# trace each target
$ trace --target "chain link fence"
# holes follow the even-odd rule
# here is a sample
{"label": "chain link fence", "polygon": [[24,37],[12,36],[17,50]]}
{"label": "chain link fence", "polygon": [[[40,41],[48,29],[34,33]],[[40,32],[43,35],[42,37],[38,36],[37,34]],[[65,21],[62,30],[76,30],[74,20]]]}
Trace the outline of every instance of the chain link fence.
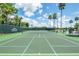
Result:
{"label": "chain link fence", "polygon": [[0,24],[0,33],[11,33],[18,32],[22,32],[23,30],[21,27],[12,25],[4,24]]}

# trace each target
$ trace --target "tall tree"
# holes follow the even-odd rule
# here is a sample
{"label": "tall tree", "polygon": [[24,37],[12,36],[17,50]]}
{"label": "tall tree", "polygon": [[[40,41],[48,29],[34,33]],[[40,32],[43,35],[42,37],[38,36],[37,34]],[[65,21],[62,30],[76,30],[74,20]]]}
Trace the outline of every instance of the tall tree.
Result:
{"label": "tall tree", "polygon": [[19,17],[17,14],[14,19],[15,21],[15,25],[20,27],[21,25],[21,21],[22,17]]}
{"label": "tall tree", "polygon": [[29,23],[27,22],[21,22],[21,26],[24,28],[25,28],[29,27]]}
{"label": "tall tree", "polygon": [[75,18],[76,24],[79,19],[79,17],[75,17]]}
{"label": "tall tree", "polygon": [[76,23],[74,26],[74,28],[77,30],[75,31],[79,31],[79,23]]}
{"label": "tall tree", "polygon": [[50,21],[50,26],[51,28],[51,23],[52,15],[49,15],[48,18]]}
{"label": "tall tree", "polygon": [[79,30],[79,22],[78,24],[79,17],[75,17],[75,19],[76,23],[74,27],[75,27],[78,32]]}
{"label": "tall tree", "polygon": [[12,3],[0,3],[0,9],[2,14],[5,18],[5,22],[8,23],[8,15],[13,14],[14,14],[18,11],[17,10]]}
{"label": "tall tree", "polygon": [[28,22],[25,24],[27,28],[28,26],[29,28],[29,23]]}
{"label": "tall tree", "polygon": [[19,26],[20,28],[21,24],[22,17],[19,17]]}
{"label": "tall tree", "polygon": [[[57,14],[55,12],[53,15],[53,27],[55,27],[56,23],[55,25],[57,18]],[[57,24],[58,24],[58,23],[57,22]]]}
{"label": "tall tree", "polygon": [[59,7],[58,5],[59,9],[60,11],[61,9],[61,22],[60,26],[62,29],[62,11],[65,7],[65,3],[59,3]]}
{"label": "tall tree", "polygon": [[70,20],[69,22],[72,28],[72,26],[73,20]]}

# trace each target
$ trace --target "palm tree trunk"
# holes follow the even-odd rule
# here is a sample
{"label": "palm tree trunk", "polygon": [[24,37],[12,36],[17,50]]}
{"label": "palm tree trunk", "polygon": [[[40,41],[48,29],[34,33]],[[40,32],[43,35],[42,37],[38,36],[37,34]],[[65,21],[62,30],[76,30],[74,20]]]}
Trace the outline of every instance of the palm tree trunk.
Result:
{"label": "palm tree trunk", "polygon": [[58,27],[58,18],[57,20],[57,29]]}
{"label": "palm tree trunk", "polygon": [[57,30],[56,28],[57,31],[55,32],[58,32],[58,19],[56,19],[57,21],[56,20],[57,24],[56,23],[57,27],[56,26]]}
{"label": "palm tree trunk", "polygon": [[72,29],[72,23],[70,24],[71,26]]}
{"label": "palm tree trunk", "polygon": [[61,11],[61,17],[60,28],[62,28],[62,8]]}
{"label": "palm tree trunk", "polygon": [[5,15],[5,23],[8,24],[7,21],[8,17],[7,19],[7,14],[3,14]]}
{"label": "palm tree trunk", "polygon": [[76,23],[77,25],[77,20]]}
{"label": "palm tree trunk", "polygon": [[20,26],[20,21],[19,23],[19,28]]}
{"label": "palm tree trunk", "polygon": [[54,27],[54,18],[53,20],[53,29]]}
{"label": "palm tree trunk", "polygon": [[51,19],[49,19],[49,27],[51,27]]}
{"label": "palm tree trunk", "polygon": [[55,29],[55,18],[53,22],[53,26]]}
{"label": "palm tree trunk", "polygon": [[[76,23],[77,25],[77,21],[76,19]],[[78,29],[75,30],[78,31]]]}
{"label": "palm tree trunk", "polygon": [[50,20],[50,28],[51,26],[51,18]]}

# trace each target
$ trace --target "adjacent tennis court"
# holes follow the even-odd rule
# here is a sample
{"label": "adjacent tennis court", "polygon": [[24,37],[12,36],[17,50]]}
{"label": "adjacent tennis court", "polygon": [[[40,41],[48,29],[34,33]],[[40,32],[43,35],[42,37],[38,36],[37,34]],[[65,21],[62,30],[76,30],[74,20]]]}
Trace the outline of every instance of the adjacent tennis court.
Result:
{"label": "adjacent tennis court", "polygon": [[64,35],[57,33],[49,31],[42,30],[36,31],[32,31],[34,30],[30,31],[27,31],[23,33],[20,33],[20,34],[13,37],[13,38],[1,41],[0,42],[0,55],[18,55],[22,56],[27,55],[52,55],[56,56],[61,55],[79,55],[79,41],[78,40],[79,38],[76,39],[72,37],[67,37]]}

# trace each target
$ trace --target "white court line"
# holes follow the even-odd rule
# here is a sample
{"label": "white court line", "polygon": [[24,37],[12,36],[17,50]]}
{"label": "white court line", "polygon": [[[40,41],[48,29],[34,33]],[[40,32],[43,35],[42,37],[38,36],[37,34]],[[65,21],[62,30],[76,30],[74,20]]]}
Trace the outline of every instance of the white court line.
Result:
{"label": "white court line", "polygon": [[[0,53],[0,56],[20,56],[21,53]],[[79,56],[79,53],[58,53],[59,56]],[[40,55],[36,53],[27,53],[23,55],[26,56],[38,56]],[[42,56],[56,56],[54,54],[50,53],[41,53],[43,54],[39,54]]]}
{"label": "white court line", "polygon": [[[17,36],[12,39],[2,43],[3,44],[0,44],[1,45],[3,45],[13,41],[17,39],[16,38],[20,36],[19,34],[18,36]],[[21,35],[23,35],[22,33]]]}
{"label": "white court line", "polygon": [[36,36],[35,34],[29,43],[26,47],[21,55],[22,56],[23,56],[30,46],[32,42]]}
{"label": "white court line", "polygon": [[[68,46],[62,45],[64,46],[60,45],[53,45],[53,47],[79,47],[77,46]],[[5,48],[8,47],[9,48],[14,47],[18,48],[16,47],[27,47],[25,46],[0,46],[1,47]]]}
{"label": "white court line", "polygon": [[1,47],[5,48],[8,47],[6,48],[18,47],[27,47],[25,46],[0,46]]}
{"label": "white court line", "polygon": [[56,52],[48,40],[48,38],[47,40],[45,35],[44,37],[49,46],[57,57],[57,53]]}

